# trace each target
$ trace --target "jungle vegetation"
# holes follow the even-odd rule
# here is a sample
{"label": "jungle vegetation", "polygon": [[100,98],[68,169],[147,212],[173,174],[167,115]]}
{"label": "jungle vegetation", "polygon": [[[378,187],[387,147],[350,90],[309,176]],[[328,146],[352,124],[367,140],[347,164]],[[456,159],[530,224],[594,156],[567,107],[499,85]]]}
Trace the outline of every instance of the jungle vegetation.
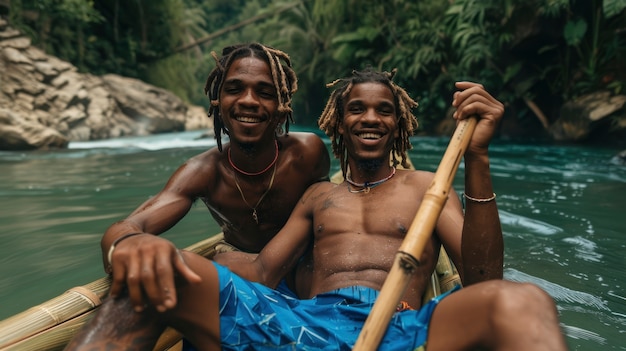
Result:
{"label": "jungle vegetation", "polygon": [[95,74],[113,73],[138,78],[171,91],[192,104],[206,105],[209,101],[201,94],[206,76],[214,64],[209,52],[237,42],[258,41],[289,53],[299,78],[300,89],[295,99],[296,122],[313,126],[329,94],[325,84],[368,65],[385,70],[398,69],[397,82],[405,87],[420,104],[418,115],[422,132],[432,133],[449,106],[453,82],[459,80],[479,81],[504,102],[521,124],[542,127],[558,116],[560,106],[566,101],[593,91],[609,90],[615,93],[626,93],[626,0],[348,0],[342,1],[300,0],[4,0],[11,24],[29,35],[35,44],[50,54],[71,62],[84,72]]}

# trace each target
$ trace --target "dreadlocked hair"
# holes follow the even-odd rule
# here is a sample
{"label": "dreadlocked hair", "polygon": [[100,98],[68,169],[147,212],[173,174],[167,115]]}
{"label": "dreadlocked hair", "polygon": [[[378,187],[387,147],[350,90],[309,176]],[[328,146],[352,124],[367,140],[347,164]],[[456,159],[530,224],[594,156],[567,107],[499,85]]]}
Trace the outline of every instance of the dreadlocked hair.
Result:
{"label": "dreadlocked hair", "polygon": [[276,89],[278,98],[278,113],[286,116],[285,129],[285,133],[289,133],[289,123],[294,123],[292,105],[292,97],[297,89],[297,78],[295,72],[291,67],[291,61],[289,56],[285,53],[279,50],[268,47],[258,43],[250,43],[225,47],[222,52],[222,56],[218,57],[216,53],[212,50],[211,54],[216,63],[216,67],[211,71],[208,77],[204,88],[204,92],[210,100],[210,106],[208,112],[209,117],[214,116],[214,122],[215,138],[217,142],[218,149],[222,152],[222,143],[221,138],[222,132],[229,136],[229,131],[225,128],[219,107],[219,94],[228,70],[235,60],[246,57],[253,57],[258,58],[264,61],[269,65],[274,85]]}
{"label": "dreadlocked hair", "polygon": [[[414,133],[418,126],[418,122],[411,110],[419,105],[412,99],[404,89],[395,84],[392,80],[397,70],[393,68],[392,72],[378,72],[369,67],[362,71],[353,70],[351,77],[341,78],[327,84],[328,88],[338,86],[331,94],[323,112],[318,120],[319,127],[331,140],[334,156],[339,159],[342,171],[345,178],[348,166],[345,146],[343,138],[339,132],[339,127],[344,117],[344,101],[348,96],[355,85],[370,82],[384,84],[390,89],[394,97],[400,136],[395,140],[392,149],[392,158],[394,167],[401,163],[404,168],[409,168],[407,152],[412,146],[409,139]],[[397,160],[399,155],[401,161]]]}

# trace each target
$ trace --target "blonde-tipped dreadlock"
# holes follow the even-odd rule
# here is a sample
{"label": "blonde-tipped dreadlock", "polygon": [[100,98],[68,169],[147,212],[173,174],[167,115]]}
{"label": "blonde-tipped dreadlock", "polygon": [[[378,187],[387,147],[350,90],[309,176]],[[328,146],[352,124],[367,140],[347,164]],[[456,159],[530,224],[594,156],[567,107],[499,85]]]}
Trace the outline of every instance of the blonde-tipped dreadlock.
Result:
{"label": "blonde-tipped dreadlock", "polygon": [[[407,151],[412,148],[409,138],[414,133],[418,126],[417,120],[411,110],[419,105],[411,98],[404,89],[396,85],[392,80],[396,72],[396,68],[390,72],[379,72],[368,68],[362,71],[353,71],[351,77],[339,79],[327,84],[327,87],[333,87],[341,83],[332,93],[318,122],[320,129],[324,131],[331,141],[334,155],[339,159],[342,171],[345,177],[348,166],[344,141],[338,130],[344,116],[344,101],[348,96],[354,86],[358,84],[371,82],[384,84],[390,89],[394,97],[400,136],[395,140],[392,149],[394,167],[399,163],[404,167],[409,167],[407,160]],[[401,158],[401,162],[396,158],[398,154]]]}
{"label": "blonde-tipped dreadlock", "polygon": [[[269,65],[278,98],[278,113],[286,116],[285,129],[285,133],[289,133],[289,123],[293,123],[292,98],[297,89],[297,79],[294,71],[291,67],[291,62],[289,56],[285,53],[279,50],[268,47],[258,43],[251,43],[225,47],[222,52],[222,56],[220,59],[215,52],[210,52],[216,62],[216,66],[210,73],[205,84],[204,91],[210,100],[210,105],[208,113],[209,117],[214,115],[214,122],[215,138],[217,141],[218,150],[222,151],[221,132],[229,136],[229,132],[224,126],[219,107],[219,94],[227,72],[235,60],[246,57],[253,57],[258,58],[264,61]],[[282,60],[286,64],[281,64]]]}

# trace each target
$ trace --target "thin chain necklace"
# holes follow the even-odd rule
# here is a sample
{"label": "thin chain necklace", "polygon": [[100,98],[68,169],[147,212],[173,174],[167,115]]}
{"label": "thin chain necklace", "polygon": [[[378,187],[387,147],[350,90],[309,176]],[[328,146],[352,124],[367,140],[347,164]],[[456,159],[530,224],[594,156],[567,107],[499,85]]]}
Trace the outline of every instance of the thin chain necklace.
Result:
{"label": "thin chain necklace", "polygon": [[257,208],[261,202],[268,193],[272,187],[275,178],[277,165],[274,161],[274,169],[267,189],[261,196],[254,207],[251,206],[246,199],[240,186],[238,182],[236,173],[233,173],[236,185],[237,188],[242,198],[246,205],[252,209],[252,216],[256,223],[259,224],[259,221],[257,212]]}
{"label": "thin chain necklace", "polygon": [[228,153],[228,159],[230,164],[234,170],[238,171],[238,172],[248,176],[255,176],[260,175],[266,172],[274,165],[275,165],[279,155],[278,144],[276,140],[275,141],[275,156],[272,162],[264,169],[258,172],[247,172],[237,167],[232,160],[231,155],[231,148],[229,148]]}
{"label": "thin chain necklace", "polygon": [[[382,184],[390,179],[394,176],[396,172],[396,168],[392,166],[391,174],[388,176],[378,181],[361,183],[357,183],[350,179],[350,175],[349,171],[346,175],[346,180],[349,184],[348,187],[348,191],[352,193],[369,193],[370,190],[375,187]],[[350,187],[351,184],[354,187],[363,188],[359,190],[352,190]]]}

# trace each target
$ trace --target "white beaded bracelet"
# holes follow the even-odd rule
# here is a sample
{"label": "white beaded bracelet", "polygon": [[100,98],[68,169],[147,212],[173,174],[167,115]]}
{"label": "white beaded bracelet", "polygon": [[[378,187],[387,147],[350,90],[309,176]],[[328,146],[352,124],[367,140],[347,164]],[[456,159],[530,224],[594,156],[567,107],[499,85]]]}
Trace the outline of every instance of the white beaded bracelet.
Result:
{"label": "white beaded bracelet", "polygon": [[135,232],[131,233],[125,234],[115,239],[111,246],[110,246],[107,257],[108,265],[108,270],[110,274],[112,267],[112,255],[116,246],[117,245],[123,240],[136,235],[143,234],[143,232]]}
{"label": "white beaded bracelet", "polygon": [[487,198],[475,198],[470,196],[465,193],[463,193],[463,197],[473,202],[480,203],[485,203],[490,202],[496,199],[496,193],[494,192],[491,197]]}

